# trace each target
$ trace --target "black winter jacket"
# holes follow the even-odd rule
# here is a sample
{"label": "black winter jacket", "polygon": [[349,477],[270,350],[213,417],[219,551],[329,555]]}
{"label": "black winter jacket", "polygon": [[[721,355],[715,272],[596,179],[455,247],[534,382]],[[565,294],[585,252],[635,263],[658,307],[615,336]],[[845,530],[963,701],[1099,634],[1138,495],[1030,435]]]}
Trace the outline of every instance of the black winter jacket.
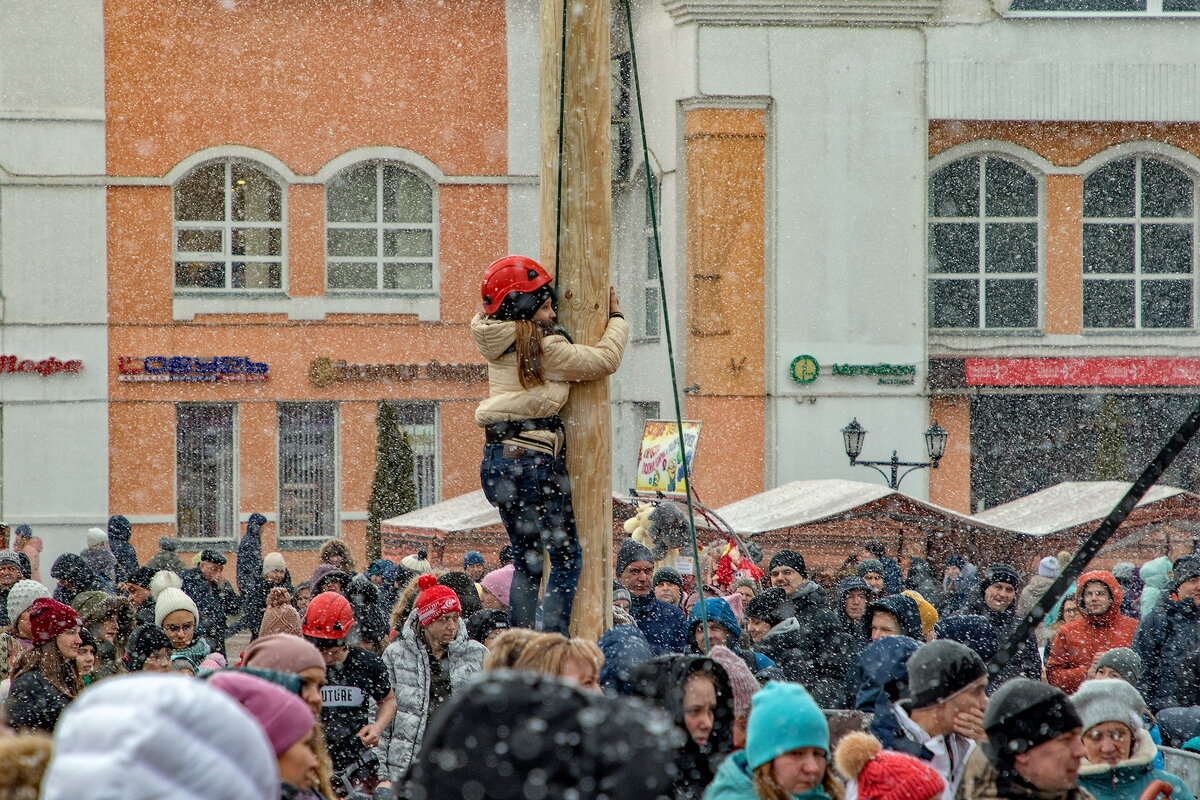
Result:
{"label": "black winter jacket", "polygon": [[839,708],[844,701],[843,686],[848,665],[843,656],[833,645],[840,639],[840,629],[836,618],[828,607],[824,591],[810,580],[784,602],[782,609],[784,621],[775,626],[757,645],[756,650],[774,661],[787,680],[804,684],[821,708]]}
{"label": "black winter jacket", "polygon": [[22,674],[12,682],[10,693],[7,702],[8,722],[15,729],[31,729],[52,735],[60,715],[73,698],[64,694],[52,684],[38,670],[31,670]]}
{"label": "black winter jacket", "polygon": [[1193,657],[1200,649],[1200,606],[1190,600],[1177,601],[1164,598],[1150,615],[1142,619],[1133,638],[1132,647],[1142,659],[1143,669],[1139,687],[1150,709],[1155,713],[1164,708],[1188,705],[1196,691],[1185,683],[1191,679],[1184,667],[1193,662]]}

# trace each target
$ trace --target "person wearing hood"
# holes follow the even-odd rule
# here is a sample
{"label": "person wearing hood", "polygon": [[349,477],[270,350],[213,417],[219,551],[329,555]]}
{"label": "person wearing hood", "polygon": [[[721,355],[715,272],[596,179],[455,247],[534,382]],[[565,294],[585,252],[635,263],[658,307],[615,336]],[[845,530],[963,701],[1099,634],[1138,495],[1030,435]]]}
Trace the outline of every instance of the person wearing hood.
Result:
{"label": "person wearing hood", "polygon": [[[318,557],[320,564],[328,564],[352,577],[357,573],[356,563],[350,549],[346,543],[340,539],[334,538],[324,542],[318,550]],[[314,585],[314,595],[318,593]]]}
{"label": "person wearing hood", "polygon": [[369,579],[362,575],[356,575],[350,581],[344,592],[352,607],[357,624],[355,628],[355,644],[376,653],[381,653],[386,646],[389,632],[388,622],[379,605],[379,590]]}
{"label": "person wearing hood", "polygon": [[1142,723],[1142,718],[1146,711],[1145,702],[1134,686],[1121,679],[1097,679],[1084,681],[1071,700],[1082,720],[1082,740],[1085,754],[1079,770],[1079,785],[1099,800],[1138,800],[1145,789],[1155,780],[1166,781],[1173,789],[1171,800],[1194,800],[1194,794],[1178,776],[1155,768],[1154,763],[1158,750]]}
{"label": "person wearing hood", "polygon": [[592,346],[577,345],[553,327],[556,319],[552,277],[535,261],[519,256],[507,256],[492,263],[485,272],[482,288],[483,307],[469,325],[475,345],[488,364],[489,396],[479,404],[474,420],[487,434],[480,470],[481,485],[489,502],[497,508],[509,537],[515,566],[510,623],[515,627],[534,627],[539,583],[544,570],[544,552],[550,559],[550,572],[543,604],[543,630],[567,634],[582,560],[571,499],[571,484],[566,468],[566,434],[559,413],[569,396],[571,383],[598,379],[614,373],[620,364],[629,331],[614,290],[610,288],[608,322],[600,339]]}
{"label": "person wearing hood", "polygon": [[896,737],[891,744],[891,749],[906,753],[928,763],[944,780],[943,800],[953,800],[961,782],[966,762],[975,747],[975,740],[983,737],[983,719],[988,703],[986,692],[988,672],[983,660],[969,647],[951,640],[936,640],[920,646],[907,660],[908,698],[892,702],[891,711],[897,724]]}
{"label": "person wearing hood", "polygon": [[871,642],[887,636],[906,636],[920,642],[925,640],[922,627],[922,622],[918,605],[914,599],[903,594],[884,596],[868,604],[864,616],[864,631]]}
{"label": "person wearing hood", "polygon": [[1144,585],[1141,598],[1139,614],[1141,619],[1148,617],[1158,606],[1164,590],[1168,588],[1172,563],[1171,559],[1164,555],[1151,560],[1143,564],[1138,570],[1138,575]]}
{"label": "person wearing hood", "polygon": [[[803,682],[822,707],[833,708],[840,704],[847,665],[842,655],[829,645],[837,640],[839,630],[836,617],[829,607],[827,595],[819,585],[809,579],[806,565],[801,553],[785,549],[776,553],[768,563],[773,587],[784,593],[782,599],[772,592],[763,592],[746,608],[746,617],[754,616],[749,607],[765,609],[774,606],[774,613],[769,612],[774,622],[755,649],[772,659],[781,668],[788,679]],[[765,594],[770,594],[771,598],[762,603]]]}
{"label": "person wearing hood", "polygon": [[708,657],[688,655],[668,655],[654,658],[636,668],[631,676],[630,683],[634,696],[639,697],[664,710],[688,737],[676,760],[678,772],[675,782],[675,800],[698,800],[712,781],[721,762],[732,750],[733,722],[733,697],[725,669]]}
{"label": "person wearing hood", "polygon": [[34,647],[22,654],[12,674],[11,690],[6,703],[9,725],[18,730],[32,730],[51,734],[62,712],[84,689],[75,662],[82,640],[80,636],[81,622],[75,610],[69,606],[50,598],[37,598],[30,607],[30,624]]}
{"label": "person wearing hood", "polygon": [[[708,623],[708,647],[724,646],[736,653],[756,675],[761,671],[775,666],[774,662],[765,655],[753,651],[743,652],[740,647],[741,629],[736,616],[727,600],[723,598],[708,598],[703,603]],[[692,608],[688,621],[688,631],[691,653],[705,654],[703,619],[701,613],[701,603],[696,603]]]}
{"label": "person wearing hood", "polygon": [[[841,653],[844,666],[843,673],[847,674],[857,661],[863,650],[870,641],[865,615],[867,606],[876,595],[861,577],[855,575],[844,578],[839,584],[837,591],[837,600],[834,612],[840,631],[840,635],[834,650]],[[852,694],[838,703],[838,707],[845,708],[852,706],[854,698]]]}
{"label": "person wearing hood", "polygon": [[86,547],[79,555],[93,572],[98,577],[104,582],[106,591],[113,591],[117,584],[117,561],[115,556],[109,548],[107,533],[102,528],[92,527],[86,531]]}
{"label": "person wearing hood", "polygon": [[[974,591],[965,613],[983,615],[995,629],[998,641],[1003,645],[1019,622],[1015,609],[1017,590],[1020,580],[1014,568],[1004,563],[995,563],[986,568]],[[996,677],[996,683],[1001,684],[1018,675],[1039,680],[1042,674],[1042,663],[1034,633],[1031,629],[1024,642],[1018,645],[1010,660]]]}
{"label": "person wearing hood", "polygon": [[746,748],[725,758],[703,800],[843,800],[843,788],[827,765],[830,749],[828,722],[815,700],[801,684],[772,682],[753,696],[749,715]]}
{"label": "person wearing hood", "polygon": [[396,784],[405,779],[422,741],[430,718],[435,711],[482,669],[488,648],[468,637],[459,596],[452,588],[439,584],[434,575],[422,575],[419,584],[421,589],[413,610],[383,654],[383,662],[389,684],[395,689],[394,718],[384,730],[377,751],[382,755],[377,769],[379,780]]}
{"label": "person wearing hood", "polygon": [[133,605],[125,598],[113,596],[101,596],[97,601],[81,606],[79,610],[84,629],[94,637],[96,660],[92,680],[98,680],[124,672],[124,657],[129,638],[135,626]]}
{"label": "person wearing hood", "polygon": [[[248,519],[245,532],[238,545],[235,574],[237,591],[244,597],[257,593],[263,578],[267,573],[263,561],[261,528],[267,521],[264,515],[255,512]],[[252,637],[257,628],[256,620],[243,615],[243,621],[239,623],[239,629],[243,628],[243,623],[250,629]],[[265,598],[266,592],[262,591],[261,596]]]}
{"label": "person wearing hood", "polygon": [[81,556],[73,553],[64,553],[55,560],[50,571],[50,576],[58,581],[58,585],[54,592],[54,598],[60,602],[70,604],[79,593],[91,591],[107,592],[107,589]]}
{"label": "person wearing hood", "polygon": [[146,562],[146,566],[156,573],[163,570],[171,571],[181,576],[187,568],[176,552],[178,543],[176,539],[169,537],[160,537],[158,541],[159,550]]}
{"label": "person wearing hood", "polygon": [[991,699],[984,717],[985,742],[968,757],[959,796],[964,800],[1095,800],[1089,792],[1077,785],[1080,764],[1085,752],[1081,741],[1082,721],[1073,704],[1061,690],[1043,683],[1023,678],[1015,678],[1003,686]]}
{"label": "person wearing hood", "polygon": [[1046,664],[1046,681],[1066,692],[1073,693],[1094,670],[1096,660],[1108,650],[1130,646],[1137,628],[1137,622],[1120,614],[1123,589],[1111,573],[1101,570],[1083,574],[1079,580],[1078,600],[1082,613],[1079,619],[1064,624],[1055,635]]}
{"label": "person wearing hood", "polygon": [[635,624],[617,624],[602,635],[598,643],[604,656],[604,662],[600,674],[601,689],[608,695],[630,695],[632,691],[629,684],[630,677],[636,667],[654,657],[652,650],[645,636]]}
{"label": "person wearing hood", "polygon": [[387,619],[395,602],[398,591],[396,583],[398,568],[392,561],[384,558],[374,560],[370,563],[364,575],[376,588],[378,595],[378,605],[380,609],[383,619]]}
{"label": "person wearing hood", "polygon": [[618,580],[631,596],[630,613],[648,641],[655,655],[684,652],[687,648],[687,628],[685,616],[681,609],[658,599],[654,596],[652,583],[653,561],[649,549],[632,539],[626,538],[618,550],[615,571]]}
{"label": "person wearing hood", "polygon": [[937,608],[942,617],[962,612],[970,603],[978,575],[978,569],[962,555],[954,554],[946,559],[943,570],[941,600]]}
{"label": "person wearing hood", "polygon": [[671,800],[675,750],[683,738],[661,711],[625,698],[613,698],[585,692],[548,675],[502,671],[475,680],[454,696],[429,723],[426,736],[412,767],[411,796],[423,800],[457,800],[487,797],[592,800]]}
{"label": "person wearing hood", "polygon": [[[990,662],[1000,646],[1000,642],[995,629],[986,618],[980,615],[958,615],[939,620],[934,629],[935,640],[951,640],[965,645],[978,654],[985,664]],[[987,691],[989,695],[1001,686],[999,682],[989,680]]]}
{"label": "person wearing hood", "polygon": [[853,692],[855,710],[873,714],[870,729],[889,749],[893,749],[902,736],[899,722],[892,708],[893,704],[906,697],[908,692],[908,680],[907,659],[922,645],[918,641],[906,636],[885,636],[872,642],[864,650],[859,660],[852,668],[847,680],[848,695]]}
{"label": "person wearing hood", "polygon": [[131,525],[128,519],[122,515],[111,515],[108,520],[106,533],[109,548],[114,556],[117,564],[115,585],[125,582],[140,566],[136,551],[130,542],[131,534]]}
{"label": "person wearing hood", "polygon": [[1173,593],[1178,599],[1165,596],[1158,601],[1155,609],[1139,623],[1131,645],[1143,662],[1142,677],[1138,687],[1152,712],[1156,714],[1162,709],[1185,706],[1195,691],[1189,684],[1186,668],[1192,658],[1200,649],[1200,556],[1186,556],[1175,561],[1172,568]]}

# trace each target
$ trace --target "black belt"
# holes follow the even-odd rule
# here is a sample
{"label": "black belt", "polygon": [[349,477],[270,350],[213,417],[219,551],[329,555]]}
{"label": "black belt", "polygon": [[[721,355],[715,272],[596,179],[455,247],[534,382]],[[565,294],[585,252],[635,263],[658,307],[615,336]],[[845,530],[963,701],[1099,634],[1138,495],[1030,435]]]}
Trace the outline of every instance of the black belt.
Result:
{"label": "black belt", "polygon": [[498,422],[485,426],[486,442],[490,444],[499,443],[525,432],[542,430],[553,432],[563,431],[564,427],[562,420],[558,415],[548,417],[538,418],[531,418],[520,420]]}

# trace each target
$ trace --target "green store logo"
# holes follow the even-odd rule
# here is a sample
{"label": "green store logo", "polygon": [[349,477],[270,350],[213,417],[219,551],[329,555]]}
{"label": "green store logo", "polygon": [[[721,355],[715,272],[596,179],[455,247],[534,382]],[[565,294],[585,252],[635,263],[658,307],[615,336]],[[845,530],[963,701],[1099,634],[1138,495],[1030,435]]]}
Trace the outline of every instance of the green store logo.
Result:
{"label": "green store logo", "polygon": [[[916,364],[891,364],[883,363],[862,365],[839,363],[830,364],[829,374],[836,376],[876,376],[879,384],[910,385],[915,382]],[[801,385],[811,384],[821,375],[821,365],[812,355],[799,355],[791,363],[789,373],[792,380]]]}

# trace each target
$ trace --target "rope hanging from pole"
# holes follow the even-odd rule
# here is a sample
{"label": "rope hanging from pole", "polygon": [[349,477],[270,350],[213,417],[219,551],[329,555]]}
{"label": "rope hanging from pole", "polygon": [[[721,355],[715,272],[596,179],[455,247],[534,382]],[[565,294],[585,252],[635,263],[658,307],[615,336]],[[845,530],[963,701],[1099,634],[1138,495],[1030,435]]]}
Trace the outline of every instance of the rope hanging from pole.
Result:
{"label": "rope hanging from pole", "polygon": [[709,624],[704,595],[704,583],[700,565],[699,549],[697,543],[691,474],[686,455],[685,439],[683,433],[680,394],[673,345],[662,258],[658,217],[653,188],[654,184],[648,149],[635,41],[629,0],[622,0],[630,49],[631,66],[646,180],[647,203],[651,218],[656,268],[668,361],[670,373],[679,447],[679,457],[683,471],[694,577],[696,582],[706,652],[710,649]]}

